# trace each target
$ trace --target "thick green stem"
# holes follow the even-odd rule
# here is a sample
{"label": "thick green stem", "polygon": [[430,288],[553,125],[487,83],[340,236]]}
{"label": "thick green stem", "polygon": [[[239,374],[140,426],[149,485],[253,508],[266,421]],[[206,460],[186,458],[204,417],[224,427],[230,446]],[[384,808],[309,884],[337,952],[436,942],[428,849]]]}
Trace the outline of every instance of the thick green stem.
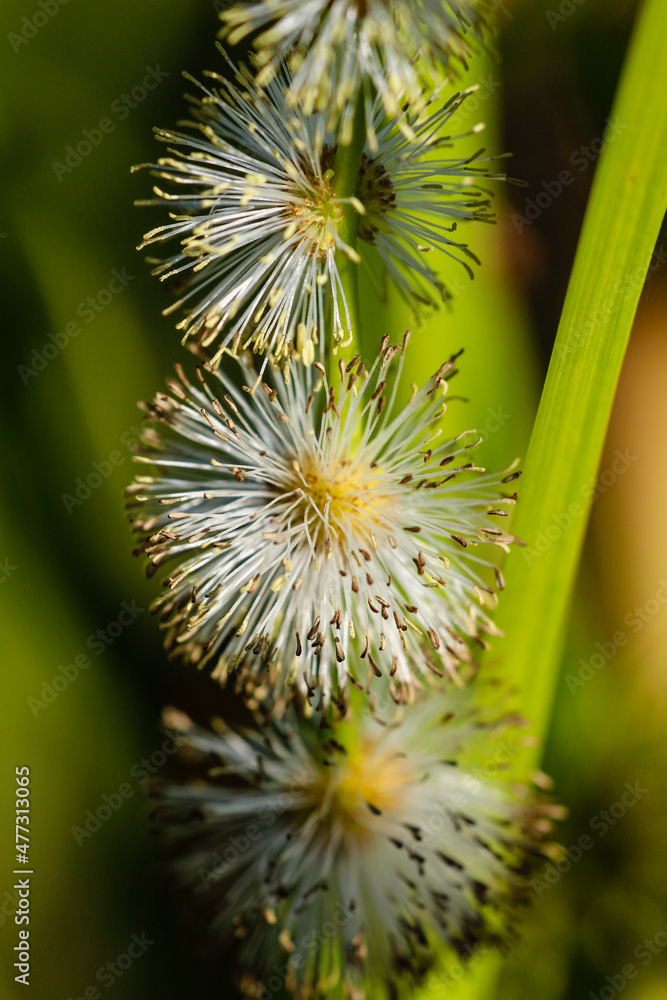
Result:
{"label": "thick green stem", "polygon": [[[336,262],[349,312],[349,325],[343,309],[341,315],[345,345],[338,346],[336,353],[336,359],[349,360],[359,350],[359,322],[358,261],[356,257],[356,245],[360,218],[358,210],[348,200],[343,206],[343,215],[338,225],[338,235],[354,255],[355,259],[338,250]],[[357,198],[358,183],[366,139],[366,126],[363,96],[360,92],[356,106],[350,144],[339,144],[336,150],[333,166],[334,173],[332,183],[335,196],[340,199]]]}
{"label": "thick green stem", "polygon": [[663,0],[647,0],[640,15],[606,134],[606,142],[594,182],[553,353],[525,465],[525,475],[513,530],[527,545],[507,559],[507,590],[501,601],[497,621],[507,638],[493,650],[502,653],[509,675],[520,684],[522,707],[542,736],[546,731],[560,663],[567,613],[586,528],[597,471],[615,391],[641,290],[667,205],[667,61],[663,52],[667,31],[667,6]]}
{"label": "thick green stem", "polygon": [[[667,204],[667,61],[664,57],[664,40],[667,35],[667,6],[663,0],[646,0],[634,35],[609,124],[607,142],[598,167],[569,286],[553,354],[529,448],[513,532],[526,541],[526,549],[513,551],[506,564],[506,592],[502,595],[497,621],[507,638],[493,642],[493,658],[501,654],[505,674],[519,689],[522,708],[542,737],[546,732],[559,669],[568,608],[584,537],[598,465],[621,366],[642,287]],[[446,990],[451,1000],[491,1000],[500,966],[500,956],[484,956],[470,977]],[[415,996],[420,1000],[435,1000],[444,994],[437,972]],[[522,756],[521,771],[532,768],[539,758],[539,750]]]}

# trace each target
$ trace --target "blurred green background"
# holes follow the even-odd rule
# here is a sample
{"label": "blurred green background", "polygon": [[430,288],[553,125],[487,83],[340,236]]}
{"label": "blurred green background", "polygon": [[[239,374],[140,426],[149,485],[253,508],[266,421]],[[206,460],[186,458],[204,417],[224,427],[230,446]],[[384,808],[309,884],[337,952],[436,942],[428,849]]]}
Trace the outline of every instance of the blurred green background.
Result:
{"label": "blurred green background", "polygon": [[[147,174],[129,175],[129,165],[156,157],[152,126],[170,126],[184,114],[182,72],[218,67],[215,4],[183,0],[179,4],[42,0],[42,4],[5,0],[2,12],[0,243],[4,341],[0,417],[4,480],[0,506],[0,637],[3,659],[0,791],[0,955],[3,998],[24,996],[14,978],[14,768],[31,767],[31,995],[42,1000],[73,1000],[92,987],[119,998],[234,997],[227,962],[195,956],[194,937],[163,887],[153,843],[146,833],[145,779],[164,762],[158,712],[165,702],[216,701],[204,678],[165,663],[157,626],[146,610],[156,587],[144,581],[123,512],[122,490],[132,477],[131,448],[141,419],[135,401],[154,395],[175,361],[185,358],[171,319],[160,316],[169,299],[134,246],[162,214],[132,207],[150,188]],[[655,1000],[666,995],[667,872],[665,783],[667,700],[667,543],[661,523],[665,494],[667,270],[660,240],[635,326],[601,469],[613,470],[617,451],[626,456],[625,471],[602,478],[582,564],[545,765],[572,814],[559,833],[566,848],[588,835],[594,844],[550,885],[537,888],[522,940],[502,974],[502,1000],[611,997],[628,962],[640,973],[621,985],[627,1000]],[[595,142],[603,132],[635,13],[632,0],[527,0],[515,3],[495,56],[481,56],[465,81],[481,87],[460,113],[461,132],[483,119],[488,150],[514,152],[510,173],[531,185],[498,191],[499,226],[466,231],[484,264],[473,284],[452,266],[441,269],[455,290],[456,304],[417,331],[401,302],[364,300],[364,340],[369,353],[387,329],[396,336],[412,325],[411,376],[423,379],[445,355],[465,347],[455,391],[470,400],[453,411],[457,430],[472,425],[485,432],[484,458],[496,467],[524,455],[595,165]],[[122,969],[132,934],[144,940],[144,954]],[[618,816],[626,782],[646,790]],[[85,821],[104,806],[99,829],[87,837]],[[67,153],[84,139],[91,148],[79,161]],[[574,178],[557,191],[564,169]]]}

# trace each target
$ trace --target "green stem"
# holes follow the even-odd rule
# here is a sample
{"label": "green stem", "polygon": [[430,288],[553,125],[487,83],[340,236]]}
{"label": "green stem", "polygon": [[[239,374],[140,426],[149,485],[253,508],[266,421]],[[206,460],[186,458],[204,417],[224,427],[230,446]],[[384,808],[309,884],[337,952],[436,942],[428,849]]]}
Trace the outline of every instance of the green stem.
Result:
{"label": "green stem", "polygon": [[514,551],[507,561],[507,591],[500,604],[497,622],[507,636],[502,650],[506,670],[522,689],[522,707],[542,736],[546,732],[560,664],[568,608],[584,538],[597,471],[619,374],[643,283],[667,205],[667,101],[667,61],[664,56],[664,40],[667,35],[667,6],[663,0],[647,0],[640,14],[609,123],[608,140],[596,174],[545,385],[525,465],[525,475],[513,531],[526,542],[526,549]]}
{"label": "green stem", "polygon": [[[646,0],[634,33],[610,121],[609,139],[598,167],[544,389],[529,448],[513,531],[528,544],[525,550],[515,550],[506,562],[506,592],[501,599],[497,621],[507,637],[494,643],[493,658],[500,653],[505,674],[520,690],[521,707],[543,737],[546,731],[558,675],[568,608],[584,538],[595,478],[620,371],[639,297],[667,204],[667,101],[667,61],[664,57],[664,40],[667,35],[667,6],[663,0]],[[447,992],[452,1000],[488,1000],[497,994],[493,985],[501,969],[500,957],[494,955],[483,958],[467,978]],[[437,974],[415,995],[420,1000],[430,1000],[443,994]],[[522,770],[532,768],[540,756],[538,751],[523,756]]]}
{"label": "green stem", "polygon": [[[339,144],[336,150],[333,166],[333,192],[338,199],[348,199],[357,197],[358,182],[366,140],[366,127],[363,94],[359,93],[352,128],[351,140],[348,145]],[[341,317],[345,342],[351,340],[345,347],[338,347],[335,359],[349,360],[359,349],[359,318],[358,263],[339,250],[336,262],[350,316],[349,326],[343,310]],[[356,247],[360,215],[351,203],[347,202],[343,206],[343,214],[338,226],[338,236],[356,255]]]}

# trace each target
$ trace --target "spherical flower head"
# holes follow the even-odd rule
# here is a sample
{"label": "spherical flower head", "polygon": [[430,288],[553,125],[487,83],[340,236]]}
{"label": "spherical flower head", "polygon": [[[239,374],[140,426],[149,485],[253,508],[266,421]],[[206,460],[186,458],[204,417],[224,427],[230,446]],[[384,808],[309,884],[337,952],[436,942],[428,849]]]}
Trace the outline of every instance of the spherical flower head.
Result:
{"label": "spherical flower head", "polygon": [[560,811],[503,772],[504,764],[521,752],[522,738],[512,720],[480,707],[467,690],[452,698],[433,695],[419,704],[408,706],[387,726],[367,715],[324,730],[290,710],[281,721],[266,722],[259,714],[253,726],[237,731],[217,720],[211,729],[199,728],[180,712],[168,711],[166,718],[181,749],[180,783],[161,782],[154,788],[156,828],[169,839],[177,879],[189,892],[193,908],[205,912],[211,937],[222,945],[234,943],[246,993],[259,996],[277,980],[298,997],[326,996],[354,998],[395,996],[401,978],[420,979],[444,943],[466,958],[478,944],[505,946],[516,934],[512,925],[515,906],[528,901],[531,870],[553,847],[544,841]]}
{"label": "spherical flower head", "polygon": [[488,16],[503,6],[498,0],[323,0],[248,0],[240,3],[228,3],[220,15],[223,23],[222,36],[234,45],[252,33],[262,70],[260,82],[268,81],[286,58],[293,73],[287,98],[292,106],[301,106],[306,113],[325,112],[331,125],[342,119],[344,131],[349,126],[357,93],[377,92],[388,115],[399,118],[406,103],[418,110],[424,104],[423,92],[438,86],[457,64],[463,64],[488,28]]}
{"label": "spherical flower head", "polygon": [[443,128],[470,92],[454,94],[438,111],[408,116],[408,136],[385,117],[379,104],[369,112],[369,136],[354,195],[343,199],[337,194],[334,168],[337,140],[322,114],[307,116],[286,106],[285,89],[290,77],[282,72],[262,91],[247,71],[234,66],[235,84],[214,73],[207,74],[218,86],[200,87],[203,97],[192,100],[193,134],[156,130],[158,139],[171,145],[170,155],[151,165],[160,182],[169,181],[170,189],[154,186],[156,198],[144,204],[170,204],[172,222],[146,234],[142,247],[178,239],[181,247],[154,269],[163,281],[173,282],[182,294],[166,311],[184,310],[185,317],[177,327],[207,348],[212,342],[281,355],[298,344],[315,349],[327,328],[339,342],[352,323],[338,268],[342,256],[358,262],[361,255],[338,235],[346,206],[353,205],[360,218],[358,246],[362,253],[379,254],[389,274],[416,310],[441,303],[448,295],[442,281],[424,259],[426,252],[437,248],[470,270],[470,261],[480,263],[468,245],[453,236],[459,221],[493,222],[489,193],[478,186],[480,176],[497,179],[505,175],[489,173],[483,148],[473,155],[446,155],[462,136],[443,136]]}
{"label": "spherical flower head", "polygon": [[[504,581],[490,559],[495,546],[507,550],[513,538],[496,525],[516,499],[506,488],[520,473],[488,474],[469,457],[481,440],[472,429],[452,437],[442,429],[448,381],[455,371],[455,361],[446,362],[403,408],[395,403],[406,345],[391,347],[386,336],[370,373],[357,357],[329,374],[319,362],[306,367],[297,357],[259,382],[248,357],[237,359],[248,386],[241,391],[223,370],[200,375],[195,386],[182,373],[148,410],[156,422],[144,435],[144,449],[137,459],[154,467],[153,475],[139,477],[129,491],[132,508],[142,508],[134,520],[151,573],[171,559],[177,563],[156,606],[168,631],[167,647],[196,663],[212,663],[215,676],[223,681],[230,673],[262,681],[280,696],[294,683],[311,695],[344,701],[348,683],[368,689],[373,677],[389,677],[396,701],[404,701],[423,673],[460,682],[459,670],[475,671],[470,644],[486,645],[484,635],[495,630],[482,605]],[[393,360],[399,366],[390,392],[387,387]],[[349,660],[356,653],[365,672],[360,674]]]}

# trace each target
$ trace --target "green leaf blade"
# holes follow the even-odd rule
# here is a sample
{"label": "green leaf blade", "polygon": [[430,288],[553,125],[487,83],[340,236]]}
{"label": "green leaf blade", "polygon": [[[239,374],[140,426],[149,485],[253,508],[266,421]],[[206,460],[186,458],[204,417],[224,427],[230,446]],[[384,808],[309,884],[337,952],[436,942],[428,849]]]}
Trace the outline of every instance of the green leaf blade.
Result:
{"label": "green leaf blade", "polygon": [[616,388],[637,305],[667,203],[667,63],[664,58],[664,39],[667,35],[667,7],[659,0],[649,0],[640,16],[610,121],[617,133],[603,151],[593,187],[551,361],[525,465],[526,473],[513,530],[527,545],[508,559],[506,591],[496,621],[505,633],[503,659],[510,674],[522,686],[521,705],[541,733],[545,731],[558,670],[565,619],[594,492],[595,478]]}

